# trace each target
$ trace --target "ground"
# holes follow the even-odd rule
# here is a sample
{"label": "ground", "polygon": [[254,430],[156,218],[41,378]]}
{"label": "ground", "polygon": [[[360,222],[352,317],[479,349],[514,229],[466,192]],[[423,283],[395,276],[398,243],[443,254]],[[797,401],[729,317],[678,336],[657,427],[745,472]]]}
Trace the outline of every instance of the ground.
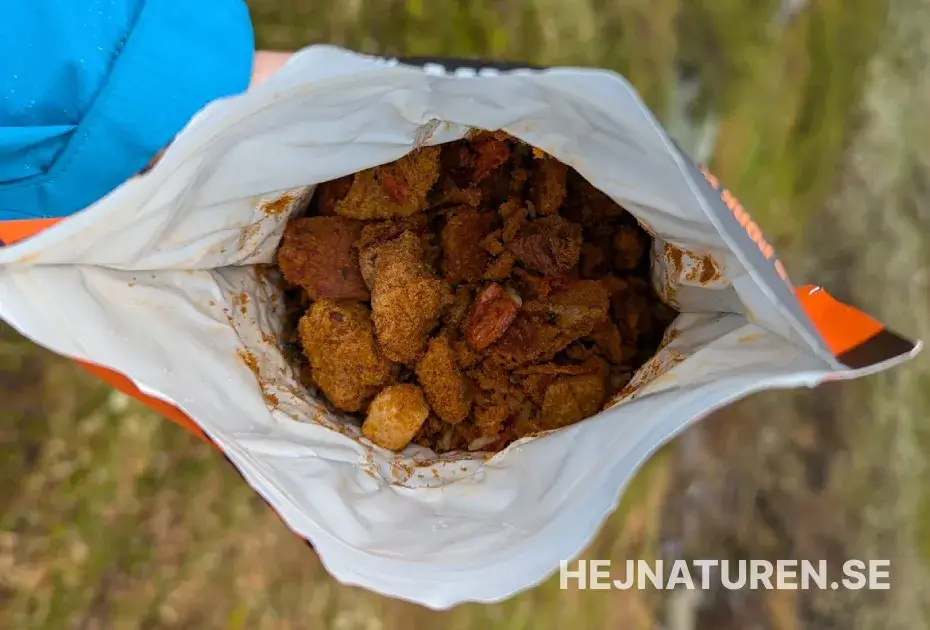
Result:
{"label": "ground", "polygon": [[[585,556],[620,560],[628,557],[892,559],[892,590],[883,592],[730,592],[707,594],[697,603],[667,592],[560,591],[555,580],[502,604],[434,613],[337,584],[215,451],[0,326],[0,528],[0,627],[24,629],[167,628],[316,628],[388,630],[394,628],[667,628],[673,629],[927,628],[930,617],[925,594],[930,588],[930,488],[924,454],[930,444],[930,360],[925,356],[894,372],[848,384],[755,397],[702,422],[650,461]],[[628,77],[691,153],[706,160],[764,228],[797,283],[815,283],[873,313],[900,332],[930,340],[930,120],[924,113],[930,105],[930,8],[925,0],[758,0],[317,0],[251,0],[258,41],[263,47],[288,49],[314,42],[332,42],[368,52],[468,56],[613,68]]]}

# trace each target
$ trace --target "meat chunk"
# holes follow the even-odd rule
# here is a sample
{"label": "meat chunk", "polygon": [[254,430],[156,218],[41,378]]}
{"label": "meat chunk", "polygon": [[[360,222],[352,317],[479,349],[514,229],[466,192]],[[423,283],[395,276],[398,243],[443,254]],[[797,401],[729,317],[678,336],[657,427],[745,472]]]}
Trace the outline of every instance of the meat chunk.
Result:
{"label": "meat chunk", "polygon": [[512,196],[512,188],[513,182],[509,165],[505,165],[495,171],[478,185],[481,195],[481,203],[486,207],[496,207],[505,202],[508,198]]}
{"label": "meat chunk", "polygon": [[395,451],[401,451],[414,439],[429,415],[429,408],[420,387],[410,384],[401,384],[385,388],[371,401],[365,421],[362,426],[362,434],[376,444],[384,448]]}
{"label": "meat chunk", "polygon": [[317,187],[315,191],[312,204],[315,214],[321,216],[336,216],[336,207],[339,202],[346,197],[352,185],[353,177],[349,175],[331,181],[320,183]]}
{"label": "meat chunk", "polygon": [[501,281],[507,279],[511,274],[517,261],[516,255],[509,251],[505,251],[500,255],[489,262],[484,274],[484,279],[492,281]]}
{"label": "meat chunk", "polygon": [[426,209],[428,193],[439,177],[439,147],[434,146],[417,149],[392,163],[355,173],[351,187],[345,197],[337,203],[335,209],[338,214],[345,217],[364,220],[397,218],[410,216]]}
{"label": "meat chunk", "polygon": [[481,279],[490,258],[488,251],[480,243],[493,228],[497,220],[495,212],[480,211],[468,208],[461,208],[451,215],[442,230],[441,241],[443,255],[442,262],[442,270],[446,280],[454,285],[464,282],[475,282]]}
{"label": "meat chunk", "polygon": [[468,369],[473,367],[480,362],[482,358],[482,354],[471,348],[463,338],[458,338],[453,343],[453,347],[456,353],[457,361],[459,366],[464,369]]}
{"label": "meat chunk", "polygon": [[595,279],[603,277],[612,271],[613,262],[612,243],[616,226],[608,223],[600,223],[596,225],[584,227],[584,241],[581,252],[580,269],[580,275],[585,278]]}
{"label": "meat chunk", "polygon": [[426,352],[416,366],[416,375],[422,387],[429,405],[438,416],[447,423],[456,424],[465,419],[470,411],[472,399],[471,386],[458,367],[458,356],[447,335],[440,335],[430,340]]}
{"label": "meat chunk", "polygon": [[377,345],[368,308],[359,302],[338,302],[328,299],[316,301],[299,322],[299,339],[304,352],[310,362],[311,378],[335,407],[348,412],[358,412],[391,378],[391,365]]}
{"label": "meat chunk", "polygon": [[536,161],[536,169],[534,173],[530,198],[537,211],[542,215],[552,215],[556,214],[566,198],[566,181],[567,167],[557,160],[547,157]]}
{"label": "meat chunk", "polygon": [[519,232],[516,238],[507,245],[508,249],[516,255],[527,268],[549,275],[565,273],[574,267],[579,261],[582,242],[582,231],[580,225],[569,222],[556,214],[533,221]]}
{"label": "meat chunk", "polygon": [[488,351],[486,363],[500,366],[509,369],[530,364],[538,361],[551,359],[557,352],[555,341],[558,336],[558,329],[545,321],[539,314],[520,313],[497,342]]}
{"label": "meat chunk", "polygon": [[627,358],[623,348],[623,339],[615,323],[608,318],[604,318],[600,323],[596,324],[588,338],[593,341],[599,353],[605,357],[610,363],[617,364],[623,363],[625,358]]}
{"label": "meat chunk", "polygon": [[595,357],[591,357],[578,364],[541,363],[514,371],[515,376],[519,379],[527,395],[538,405],[542,406],[548,388],[553,382],[562,377],[596,374],[594,375],[603,375],[606,369],[603,362]]}
{"label": "meat chunk", "polygon": [[484,361],[481,365],[469,371],[468,376],[475,385],[474,418],[481,435],[486,437],[499,435],[507,421],[522,416],[529,418],[533,413],[532,404],[519,384],[511,381],[506,370]]}
{"label": "meat chunk", "polygon": [[503,226],[501,232],[501,243],[508,244],[513,241],[516,237],[527,225],[529,221],[529,210],[520,198],[516,197],[510,197],[507,201],[499,206],[499,212],[503,222]]}
{"label": "meat chunk", "polygon": [[614,293],[611,299],[611,307],[619,332],[623,338],[635,344],[640,336],[652,331],[653,318],[650,300],[641,292],[632,288]]}
{"label": "meat chunk", "polygon": [[577,280],[567,283],[553,291],[544,299],[544,305],[550,317],[564,333],[573,335],[573,340],[590,334],[596,325],[608,317],[610,307],[608,292],[600,282],[592,280]]}
{"label": "meat chunk", "polygon": [[441,145],[440,164],[441,171],[445,176],[443,184],[448,180],[452,182],[456,188],[467,189],[472,183],[472,176],[475,166],[476,156],[470,145],[466,142],[454,142]]}
{"label": "meat chunk", "polygon": [[442,316],[444,325],[450,330],[458,330],[463,323],[471,305],[473,297],[473,293],[470,287],[466,285],[459,285],[456,289],[454,294],[452,303]]}
{"label": "meat chunk", "polygon": [[569,359],[576,362],[582,362],[596,355],[595,347],[585,343],[582,340],[571,344],[564,350],[564,354]]}
{"label": "meat chunk", "polygon": [[628,213],[607,195],[592,185],[574,170],[570,170],[566,179],[568,194],[560,212],[563,216],[572,221],[587,226],[594,225],[610,220],[617,219]]}
{"label": "meat chunk", "polygon": [[621,227],[615,232],[613,243],[615,268],[620,271],[630,271],[639,266],[647,247],[648,236],[640,227],[630,225]]}
{"label": "meat chunk", "polygon": [[471,145],[475,152],[474,164],[471,179],[473,183],[479,183],[507,162],[511,154],[511,144],[505,140],[491,136],[485,136],[476,139]]}
{"label": "meat chunk", "polygon": [[575,423],[597,413],[605,400],[605,374],[586,374],[556,378],[546,390],[539,416],[539,423],[543,429],[548,430],[561,428]]}
{"label": "meat chunk", "polygon": [[[480,406],[475,409],[475,422],[479,435],[483,437],[497,437],[504,428],[504,423],[508,420],[512,413],[509,407],[504,404],[493,404],[486,406]],[[482,441],[482,445],[490,443],[494,440]]]}
{"label": "meat chunk", "polygon": [[601,244],[589,242],[584,242],[581,249],[580,256],[580,275],[584,278],[594,278],[601,277],[610,266],[609,249]]}
{"label": "meat chunk", "polygon": [[376,246],[371,296],[372,316],[378,340],[389,359],[407,365],[414,365],[424,350],[429,333],[435,328],[445,307],[452,303],[452,294],[447,284],[435,276],[422,259],[423,249],[421,240],[411,232],[406,232],[396,239]]}
{"label": "meat chunk", "polygon": [[606,275],[600,278],[600,282],[605,289],[612,300],[616,294],[620,293],[621,294],[631,290],[631,285],[630,280],[613,275]]}
{"label": "meat chunk", "polygon": [[524,168],[514,168],[511,175],[510,193],[514,195],[522,195],[523,192],[530,178],[530,174],[528,170]]}
{"label": "meat chunk", "polygon": [[545,298],[524,302],[522,310],[498,341],[489,350],[487,361],[509,369],[549,360],[576,340],[591,334],[597,324],[607,318],[609,311],[608,293],[598,281],[573,279],[555,287]]}
{"label": "meat chunk", "polygon": [[341,299],[368,300],[369,292],[361,274],[357,253],[353,247],[362,230],[361,222],[339,217],[311,217],[293,220],[288,223],[278,253],[278,265],[285,279],[292,284],[303,287],[313,300],[328,298]]}
{"label": "meat chunk", "polygon": [[359,255],[360,272],[366,285],[370,289],[374,281],[376,257],[382,246],[398,238],[406,232],[414,233],[420,239],[416,256],[425,258],[429,244],[428,223],[426,215],[420,214],[408,218],[384,221],[366,222],[356,245]]}
{"label": "meat chunk", "polygon": [[514,320],[520,305],[520,299],[504,289],[498,283],[491,283],[478,296],[468,314],[465,324],[465,334],[468,344],[476,351],[482,351],[500,338]]}
{"label": "meat chunk", "polygon": [[454,178],[448,176],[441,179],[429,194],[428,199],[429,207],[435,209],[458,206],[461,205],[473,207],[479,206],[482,200],[482,195],[480,190],[476,188],[463,188],[458,185]]}

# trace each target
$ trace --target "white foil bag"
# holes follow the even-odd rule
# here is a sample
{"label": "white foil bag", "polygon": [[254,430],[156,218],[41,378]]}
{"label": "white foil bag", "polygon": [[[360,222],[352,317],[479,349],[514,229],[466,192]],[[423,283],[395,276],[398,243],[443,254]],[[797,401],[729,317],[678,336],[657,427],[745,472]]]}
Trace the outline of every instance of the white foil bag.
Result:
{"label": "white foil bag", "polygon": [[[0,249],[0,316],[32,340],[60,354],[104,366],[128,376],[143,392],[178,406],[206,432],[295,532],[311,541],[329,572],[340,581],[441,609],[468,601],[495,602],[539,583],[582,550],[614,508],[625,485],[653,452],[697,419],[756,391],[807,386],[881,370],[917,354],[917,341],[878,361],[849,365],[834,356],[802,310],[794,294],[697,169],[676,148],[628,84],[613,72],[581,69],[450,71],[435,66],[411,67],[330,47],[312,47],[297,55],[278,75],[249,93],[210,104],[182,132],[152,172],[132,180],[92,206],[25,241]],[[438,458],[418,446],[398,455],[370,445],[351,421],[331,416],[301,388],[277,346],[281,304],[276,287],[252,265],[271,262],[289,214],[303,206],[317,183],[397,159],[418,145],[458,140],[471,128],[503,129],[567,163],[633,213],[655,237],[653,274],[658,290],[682,312],[658,357],[638,373],[635,390],[606,412],[568,428],[518,442],[493,457],[475,452]]]}

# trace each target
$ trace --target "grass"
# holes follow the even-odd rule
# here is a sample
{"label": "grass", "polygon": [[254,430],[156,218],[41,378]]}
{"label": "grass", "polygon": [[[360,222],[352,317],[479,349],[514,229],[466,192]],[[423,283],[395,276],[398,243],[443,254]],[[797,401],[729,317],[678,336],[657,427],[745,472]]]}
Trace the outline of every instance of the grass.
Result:
{"label": "grass", "polygon": [[[661,116],[675,115],[671,88],[681,74],[696,79],[698,97],[686,113],[697,120],[712,117],[718,123],[711,167],[754,214],[778,248],[793,278],[825,284],[834,294],[867,308],[903,332],[930,339],[930,248],[926,241],[930,132],[924,113],[930,104],[927,55],[919,44],[930,36],[930,18],[921,0],[816,0],[789,20],[779,20],[780,2],[735,0],[251,0],[259,45],[286,49],[326,41],[373,53],[460,56],[609,67],[625,74]],[[193,438],[70,366],[0,328],[0,479],[8,489],[0,495],[0,626],[19,629],[102,628],[317,628],[389,630],[395,628],[655,628],[668,619],[674,598],[663,593],[561,591],[553,580],[497,606],[465,606],[442,615],[333,583],[313,554],[285,528],[224,460]],[[764,395],[716,415],[650,460],[586,555],[616,559],[658,557],[670,541],[687,557],[891,557],[894,563],[893,590],[886,593],[748,593],[738,602],[724,594],[700,608],[697,628],[926,628],[927,563],[930,559],[930,488],[923,456],[930,444],[928,363],[919,363],[866,381],[795,394]]]}

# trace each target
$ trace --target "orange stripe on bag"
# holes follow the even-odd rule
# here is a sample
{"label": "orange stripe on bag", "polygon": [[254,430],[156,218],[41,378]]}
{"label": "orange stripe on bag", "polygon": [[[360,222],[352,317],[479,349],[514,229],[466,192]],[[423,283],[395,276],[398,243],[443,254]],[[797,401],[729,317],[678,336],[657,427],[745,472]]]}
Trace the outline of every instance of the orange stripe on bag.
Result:
{"label": "orange stripe on bag", "polygon": [[126,377],[118,373],[94,364],[76,360],[75,362],[86,370],[117,390],[141,402],[156,412],[190,432],[211,445],[216,446],[190,417],[176,407],[163,401],[147,395],[142,392]]}
{"label": "orange stripe on bag", "polygon": [[855,308],[838,301],[821,288],[810,285],[796,288],[796,294],[805,312],[823,338],[831,352],[837,357],[861,345],[884,330],[884,325],[863,312]]}
{"label": "orange stripe on bag", "polygon": [[[863,312],[834,299],[821,288],[809,285],[793,289],[805,312],[833,355],[838,357],[860,346],[884,330],[884,326]],[[791,287],[790,281],[782,263],[775,255],[774,248],[765,240],[760,228],[733,194],[721,185],[720,181],[707,169],[700,170],[710,185],[720,194],[722,199],[766,259],[772,261],[777,274]]]}
{"label": "orange stripe on bag", "polygon": [[42,218],[38,219],[28,219],[8,221],[0,221],[0,244],[10,245],[31,236],[52,225],[60,221],[60,218]]}
{"label": "orange stripe on bag", "polygon": [[[141,402],[159,414],[172,421],[206,442],[218,448],[197,425],[194,421],[179,409],[165,402],[142,393],[129,379],[122,375],[97,365],[80,361],[75,362],[83,368],[117,390]],[[0,222],[0,241],[8,245],[15,243],[29,237],[54,224],[61,220],[56,218],[42,219],[19,220]]]}

